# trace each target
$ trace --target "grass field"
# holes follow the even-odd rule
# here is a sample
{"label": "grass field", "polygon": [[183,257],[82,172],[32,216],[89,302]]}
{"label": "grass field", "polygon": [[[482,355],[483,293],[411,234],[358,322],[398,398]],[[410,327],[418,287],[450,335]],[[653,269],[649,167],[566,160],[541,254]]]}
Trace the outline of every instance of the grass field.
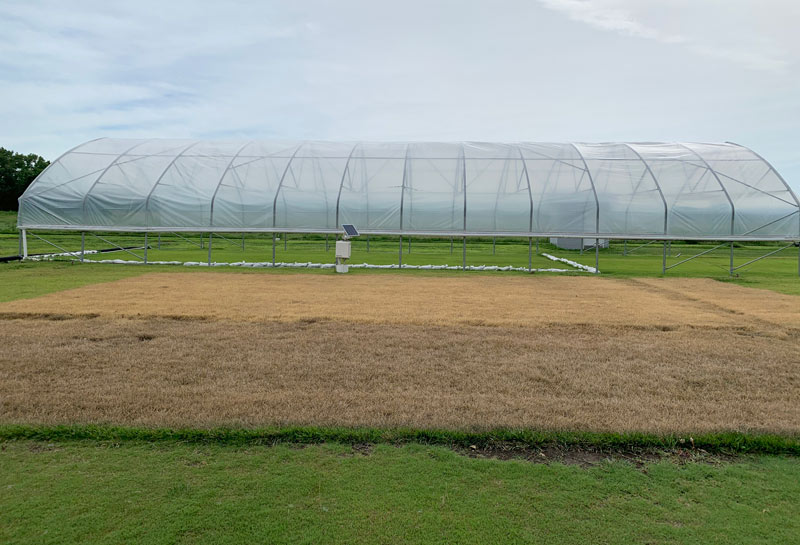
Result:
{"label": "grass field", "polygon": [[175,443],[150,444],[38,443],[25,441],[6,444],[0,456],[0,511],[5,523],[0,526],[0,540],[6,543],[478,543],[728,543],[793,543],[800,529],[795,500],[800,491],[800,466],[793,459],[762,457],[732,463],[692,463],[654,462],[639,470],[626,462],[611,462],[587,468],[557,464],[548,465],[467,458],[442,447],[378,445],[368,452],[343,445],[254,447],[200,446]]}
{"label": "grass field", "polygon": [[[728,278],[726,250],[689,262],[660,279],[660,249],[651,245],[625,257],[617,247],[601,252],[601,276],[449,271],[358,271],[339,277],[330,271],[95,265],[68,262],[0,264],[0,536],[0,543],[247,543],[253,542],[408,543],[792,543],[800,528],[796,505],[800,484],[800,290],[796,253],[789,250]],[[498,244],[469,242],[469,259],[476,264],[527,265],[527,244]],[[414,241],[403,262],[460,264],[459,240],[451,257],[448,241]],[[322,239],[289,240],[286,251],[279,244],[277,260],[331,262]],[[204,261],[206,249],[162,240],[164,258],[153,249],[149,258]],[[368,262],[396,261],[397,241],[372,240]],[[271,239],[246,241],[260,262],[271,259]],[[593,265],[594,255],[554,250],[555,254]],[[696,245],[673,245],[671,263],[696,250]],[[770,247],[737,248],[740,263]],[[235,261],[233,245],[214,259]],[[534,268],[555,265],[538,256]],[[367,252],[356,243],[356,263]],[[11,248],[12,232],[0,241]]]}

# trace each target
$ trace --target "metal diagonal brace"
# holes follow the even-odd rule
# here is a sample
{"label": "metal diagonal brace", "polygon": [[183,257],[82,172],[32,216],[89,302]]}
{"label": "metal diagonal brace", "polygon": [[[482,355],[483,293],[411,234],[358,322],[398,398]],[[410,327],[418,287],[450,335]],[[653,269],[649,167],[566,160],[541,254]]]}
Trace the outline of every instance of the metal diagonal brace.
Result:
{"label": "metal diagonal brace", "polygon": [[143,261],[144,261],[144,257],[134,253],[122,247],[117,244],[110,241],[100,236],[90,232],[91,235],[113,246],[134,256]]}

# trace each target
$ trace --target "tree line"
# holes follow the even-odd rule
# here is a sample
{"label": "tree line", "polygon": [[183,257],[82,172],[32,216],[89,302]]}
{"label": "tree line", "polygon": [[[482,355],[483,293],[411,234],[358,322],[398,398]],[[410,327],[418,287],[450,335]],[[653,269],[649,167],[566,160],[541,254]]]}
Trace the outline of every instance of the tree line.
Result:
{"label": "tree line", "polygon": [[22,154],[0,147],[0,210],[18,210],[18,199],[30,184],[51,162],[36,154]]}

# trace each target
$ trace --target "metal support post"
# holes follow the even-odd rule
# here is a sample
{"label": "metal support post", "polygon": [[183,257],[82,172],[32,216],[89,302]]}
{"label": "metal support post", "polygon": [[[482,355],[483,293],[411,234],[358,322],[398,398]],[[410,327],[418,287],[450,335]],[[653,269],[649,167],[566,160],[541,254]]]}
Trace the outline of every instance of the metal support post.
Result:
{"label": "metal support post", "polygon": [[[144,234],[143,262],[146,264],[148,263],[148,234],[146,231]],[[83,261],[83,243],[82,246],[82,256],[81,261]]]}
{"label": "metal support post", "polygon": [[245,235],[246,234],[242,233],[242,241],[241,243],[243,253],[245,250]]}
{"label": "metal support post", "polygon": [[27,259],[28,255],[27,237],[27,233],[25,229],[24,228],[21,232],[22,255],[22,259]]}
{"label": "metal support post", "polygon": [[204,247],[204,238],[202,234],[200,236],[200,248],[203,249]]}
{"label": "metal support post", "polygon": [[466,237],[463,237],[463,241],[462,260],[462,267],[465,271],[466,267]]}
{"label": "metal support post", "polygon": [[537,237],[536,242],[536,252],[538,256],[539,250],[539,241]]}
{"label": "metal support post", "polygon": [[369,235],[367,235],[366,240],[366,252],[369,253],[370,249],[370,239]]}
{"label": "metal support post", "polygon": [[212,245],[213,233],[209,233],[208,250],[208,263],[209,267],[211,265],[212,255]]}
{"label": "metal support post", "polygon": [[288,250],[287,249],[288,240],[288,236],[287,233],[285,233],[283,234],[284,240],[284,251]]}
{"label": "metal support post", "polygon": [[161,250],[161,233],[158,233],[157,244],[157,249],[160,250]]}
{"label": "metal support post", "polygon": [[276,260],[276,238],[275,233],[273,233],[272,240],[272,264],[274,267]]}
{"label": "metal support post", "polygon": [[731,241],[730,246],[730,268],[729,272],[730,276],[733,276],[734,272],[734,243],[735,242]]}
{"label": "metal support post", "polygon": [[528,272],[532,272],[532,237],[529,237],[528,240]]}
{"label": "metal support post", "polygon": [[595,264],[596,274],[599,274],[599,239],[595,239]]}
{"label": "metal support post", "polygon": [[452,236],[450,239],[450,252],[452,255],[453,251],[453,246],[454,240]]}
{"label": "metal support post", "polygon": [[580,240],[580,255],[583,255],[584,251],[584,240],[582,237]]}
{"label": "metal support post", "polygon": [[408,240],[408,253],[410,256],[411,250],[411,238],[409,235]]}
{"label": "metal support post", "polygon": [[325,239],[325,251],[328,252],[329,250],[329,236],[330,235],[326,234]]}
{"label": "metal support post", "polygon": [[399,240],[399,259],[398,263],[401,268],[402,266],[403,244],[402,239],[402,235],[400,235]]}
{"label": "metal support post", "polygon": [[496,237],[493,237],[493,255],[496,255]]}
{"label": "metal support post", "polygon": [[664,242],[662,253],[662,275],[666,274],[667,252],[667,242]]}
{"label": "metal support post", "polygon": [[623,242],[623,256],[626,256],[627,254],[627,240],[626,238]]}
{"label": "metal support post", "polygon": [[82,264],[84,262],[85,254],[85,232],[81,232],[81,256],[80,260]]}

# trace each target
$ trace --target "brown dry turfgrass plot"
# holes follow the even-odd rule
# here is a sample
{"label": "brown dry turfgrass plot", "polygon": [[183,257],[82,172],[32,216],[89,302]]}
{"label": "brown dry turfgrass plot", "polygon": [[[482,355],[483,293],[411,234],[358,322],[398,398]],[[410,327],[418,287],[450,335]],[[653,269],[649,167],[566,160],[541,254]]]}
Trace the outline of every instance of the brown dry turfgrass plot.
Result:
{"label": "brown dry turfgrass plot", "polygon": [[[800,306],[798,298],[702,280],[614,280],[591,278],[490,278],[341,277],[169,273],[149,275],[0,305],[0,402],[0,422],[61,423],[86,422],[162,426],[189,426],[297,424],[477,429],[512,427],[622,431],[685,432],[722,430],[800,432]],[[192,316],[203,320],[173,320],[167,316]],[[61,320],[35,319],[36,315],[60,316]],[[92,313],[95,318],[69,316]]]}
{"label": "brown dry turfgrass plot", "polygon": [[312,275],[246,275],[213,273],[156,273],[54,293],[31,299],[0,303],[0,314],[98,315],[112,317],[179,317],[252,321],[343,320],[366,323],[533,326],[551,324],[582,324],[662,326],[774,326],[800,328],[800,297],[726,284],[707,279],[611,279],[587,277],[426,277],[375,275],[330,276]]}

